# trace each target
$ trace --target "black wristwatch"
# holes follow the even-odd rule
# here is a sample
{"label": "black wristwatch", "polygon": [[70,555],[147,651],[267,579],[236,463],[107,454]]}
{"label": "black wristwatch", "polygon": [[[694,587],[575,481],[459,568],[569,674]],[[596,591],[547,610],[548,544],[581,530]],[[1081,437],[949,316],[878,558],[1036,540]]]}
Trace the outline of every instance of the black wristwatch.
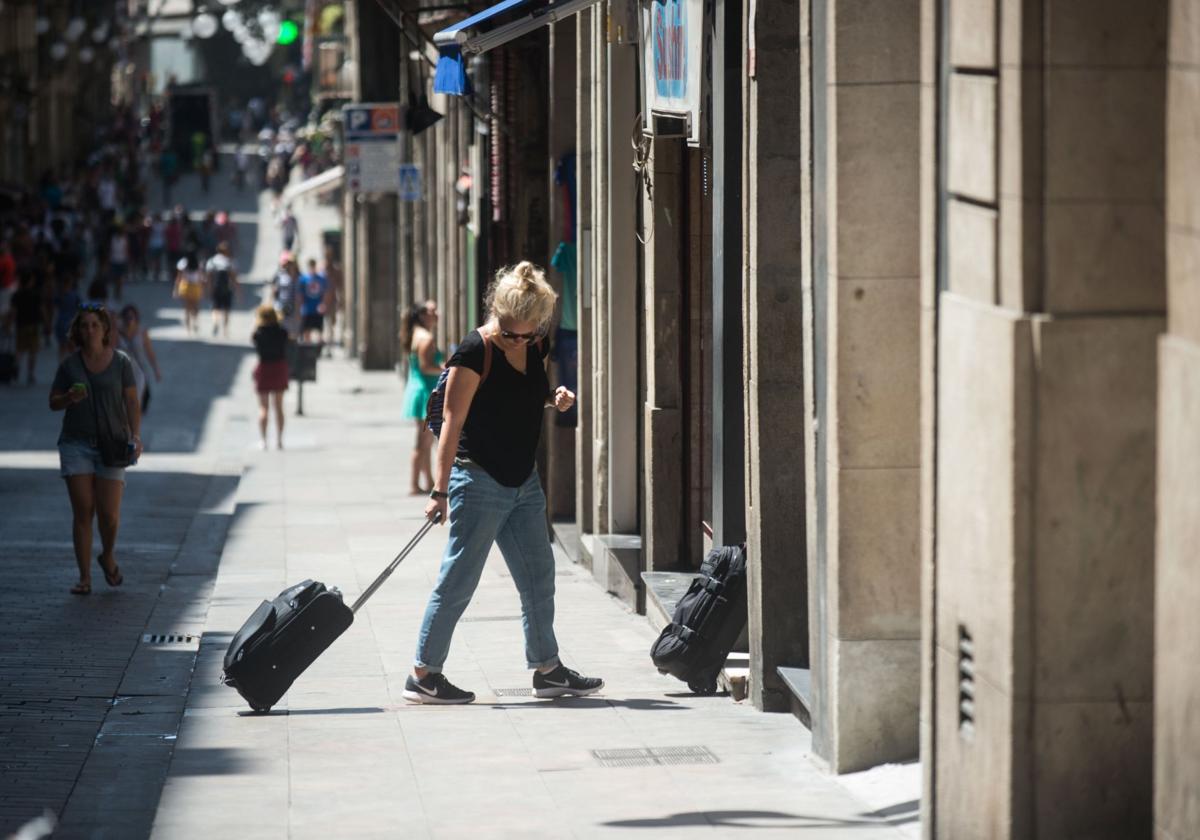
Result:
{"label": "black wristwatch", "polygon": [[449,499],[449,494],[445,492],[437,491],[436,489],[432,489],[429,495],[431,499]]}

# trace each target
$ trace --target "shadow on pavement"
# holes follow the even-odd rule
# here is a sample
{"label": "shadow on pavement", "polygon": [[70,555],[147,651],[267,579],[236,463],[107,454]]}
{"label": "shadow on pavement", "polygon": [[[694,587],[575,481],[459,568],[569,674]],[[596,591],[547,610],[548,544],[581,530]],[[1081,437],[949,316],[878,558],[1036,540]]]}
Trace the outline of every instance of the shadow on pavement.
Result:
{"label": "shadow on pavement", "polygon": [[562,698],[540,699],[533,698],[524,702],[473,703],[472,705],[494,709],[594,709],[615,707],[641,711],[686,711],[687,707],[674,703],[649,698],[645,699],[608,699],[600,697],[586,697],[580,698],[560,697]]}
{"label": "shadow on pavement", "polygon": [[657,829],[699,827],[710,828],[726,827],[742,829],[781,829],[796,830],[826,828],[860,828],[868,826],[895,825],[891,821],[866,819],[852,820],[769,811],[747,810],[716,810],[684,812],[659,817],[611,821],[600,824],[607,827]]}

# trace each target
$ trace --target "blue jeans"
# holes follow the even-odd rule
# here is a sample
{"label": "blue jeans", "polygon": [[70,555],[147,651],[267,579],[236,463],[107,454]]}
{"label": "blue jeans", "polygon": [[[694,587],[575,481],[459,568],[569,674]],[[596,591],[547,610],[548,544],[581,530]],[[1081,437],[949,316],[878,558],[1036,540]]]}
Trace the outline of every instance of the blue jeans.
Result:
{"label": "blue jeans", "polygon": [[520,596],[526,645],[526,658],[529,669],[558,665],[558,645],[553,631],[555,580],[554,560],[547,532],[545,498],[535,469],[519,489],[501,485],[477,464],[454,464],[449,483],[449,537],[436,586],[429,599],[418,637],[415,665],[436,674],[442,671],[455,626],[475,593],[492,543],[498,544]]}

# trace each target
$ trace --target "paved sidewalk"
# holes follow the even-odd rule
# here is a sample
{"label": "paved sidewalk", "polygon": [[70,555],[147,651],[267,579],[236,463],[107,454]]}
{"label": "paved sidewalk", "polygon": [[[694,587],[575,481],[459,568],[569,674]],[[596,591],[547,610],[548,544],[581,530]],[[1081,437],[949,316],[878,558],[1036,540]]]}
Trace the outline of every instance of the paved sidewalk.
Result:
{"label": "paved sidewalk", "polygon": [[[653,635],[646,618],[629,613],[578,567],[559,563],[556,628],[566,663],[607,680],[605,692],[583,700],[537,701],[529,695],[516,593],[500,556],[491,557],[477,595],[457,631],[447,669],[453,680],[480,695],[472,707],[419,707],[400,699],[424,603],[435,576],[447,532],[436,528],[270,716],[249,716],[235,692],[219,684],[220,661],[228,640],[261,599],[310,576],[357,595],[419,526],[424,500],[406,496],[411,425],[398,420],[402,383],[394,373],[364,373],[342,358],[320,360],[317,383],[305,386],[305,417],[295,417],[295,384],[287,397],[286,450],[258,452],[249,345],[251,294],[233,318],[230,341],[185,335],[180,310],[165,284],[129,288],[150,324],[167,379],[157,389],[143,431],[148,453],[128,477],[118,554],[127,584],[109,591],[97,573],[89,599],[66,594],[74,578],[67,498],[57,474],[56,438],[60,418],[44,408],[54,359],[42,358],[38,386],[0,389],[0,558],[5,574],[0,603],[0,837],[48,807],[61,819],[55,839],[332,838],[584,837],[643,833],[657,837],[721,837],[772,827],[777,836],[878,840],[916,836],[916,765],[834,779],[811,759],[809,733],[788,715],[765,715],[725,697],[693,698],[680,683],[655,673],[647,654]],[[266,279],[279,243],[260,196],[218,194],[213,203],[239,212],[252,279]],[[300,206],[301,227],[318,232],[327,219]]]}
{"label": "paved sidewalk", "polygon": [[[424,500],[406,496],[408,433],[396,420],[402,385],[392,373],[363,374],[345,361],[321,361],[320,382],[305,389],[306,417],[286,432],[287,450],[253,454],[239,485],[195,674],[152,836],[160,840],[217,836],[250,838],[602,836],[650,828],[656,837],[724,836],[752,828],[788,829],[803,837],[895,838],[903,835],[887,822],[913,824],[915,804],[890,801],[880,815],[816,768],[809,756],[809,735],[791,716],[762,714],[727,697],[697,698],[653,669],[647,653],[653,634],[645,618],[628,613],[581,569],[562,562],[557,573],[557,631],[565,662],[608,680],[604,693],[587,699],[540,701],[528,696],[517,595],[498,552],[490,558],[482,583],[455,636],[447,672],[456,683],[478,692],[477,703],[464,707],[410,706],[400,699],[420,617],[435,576],[447,532],[435,528],[359,615],[355,624],[298,682],[270,716],[250,716],[235,692],[218,684],[221,658],[231,635],[262,598],[309,576],[339,587],[353,599],[419,526]],[[235,450],[246,441],[226,438]]]}

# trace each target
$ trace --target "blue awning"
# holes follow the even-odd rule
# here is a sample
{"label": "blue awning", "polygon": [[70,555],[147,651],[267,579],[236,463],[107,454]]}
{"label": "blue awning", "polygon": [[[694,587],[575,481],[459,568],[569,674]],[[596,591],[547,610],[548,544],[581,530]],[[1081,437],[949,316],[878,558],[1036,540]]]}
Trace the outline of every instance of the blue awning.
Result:
{"label": "blue awning", "polygon": [[558,0],[552,3],[541,0],[505,0],[461,22],[436,33],[433,39],[440,53],[434,81],[434,92],[461,95],[470,94],[470,82],[466,73],[466,57],[483,53],[551,23],[594,5],[599,0]]}
{"label": "blue awning", "polygon": [[522,6],[534,4],[535,0],[505,0],[474,15],[459,23],[440,31],[434,35],[434,42],[439,48],[445,45],[460,45],[467,40],[472,29],[490,21],[493,26],[501,22],[499,18],[507,12]]}

